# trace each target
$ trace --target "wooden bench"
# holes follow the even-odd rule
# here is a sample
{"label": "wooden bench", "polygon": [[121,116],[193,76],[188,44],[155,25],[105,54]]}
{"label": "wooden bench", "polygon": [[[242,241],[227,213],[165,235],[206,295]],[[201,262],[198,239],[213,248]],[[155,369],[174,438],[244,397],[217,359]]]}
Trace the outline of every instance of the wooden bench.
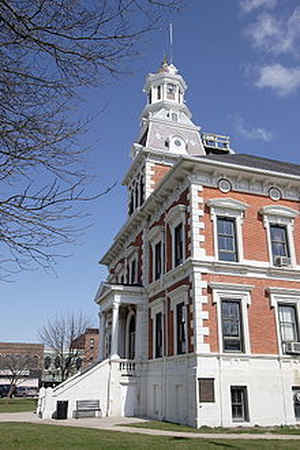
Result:
{"label": "wooden bench", "polygon": [[73,416],[74,418],[85,417],[96,417],[96,413],[99,412],[101,413],[100,405],[100,401],[98,400],[77,400],[76,403],[76,410],[73,411]]}

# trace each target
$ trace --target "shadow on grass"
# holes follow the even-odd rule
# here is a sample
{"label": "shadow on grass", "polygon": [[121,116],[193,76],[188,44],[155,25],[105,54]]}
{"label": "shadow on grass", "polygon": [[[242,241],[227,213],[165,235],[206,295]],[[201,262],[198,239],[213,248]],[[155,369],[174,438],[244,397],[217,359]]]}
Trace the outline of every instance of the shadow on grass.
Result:
{"label": "shadow on grass", "polygon": [[221,443],[214,441],[207,441],[208,444],[213,445],[218,447],[227,448],[240,448],[235,446],[237,445],[235,445],[227,444],[223,442]]}

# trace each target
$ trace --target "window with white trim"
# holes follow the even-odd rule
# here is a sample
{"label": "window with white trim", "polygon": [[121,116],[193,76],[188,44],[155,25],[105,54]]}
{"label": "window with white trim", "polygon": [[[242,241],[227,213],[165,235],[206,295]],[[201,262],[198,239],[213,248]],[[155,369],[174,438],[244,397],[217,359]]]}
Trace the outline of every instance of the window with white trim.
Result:
{"label": "window with white trim", "polygon": [[217,217],[217,227],[218,249],[218,259],[225,261],[238,261],[238,255],[236,241],[236,221],[234,218],[222,217]]}
{"label": "window with white trim", "polygon": [[176,354],[183,354],[188,352],[188,318],[187,309],[189,301],[188,293],[189,289],[188,285],[183,285],[172,291],[168,293],[168,295],[171,301],[170,306],[171,311],[173,311],[173,320],[174,352]]}
{"label": "window with white trim", "polygon": [[155,358],[159,358],[163,356],[163,316],[161,311],[155,315]]}
{"label": "window with white trim", "polygon": [[267,234],[268,249],[270,262],[273,265],[278,267],[289,266],[296,266],[296,259],[293,230],[294,232],[294,222],[295,218],[298,214],[298,212],[288,207],[277,205],[264,206],[260,211],[260,213],[263,217],[263,221]]}
{"label": "window with white trim", "polygon": [[181,223],[175,227],[174,232],[174,247],[173,245],[175,255],[174,256],[174,266],[176,267],[181,264],[182,264],[183,260],[183,242],[184,244],[183,237],[183,224]]}
{"label": "window with white trim", "polygon": [[150,269],[152,273],[152,281],[159,280],[164,272],[164,230],[162,226],[155,226],[150,230],[148,234],[149,244],[151,246],[152,256],[152,266]]}
{"label": "window with white trim", "polygon": [[270,305],[272,309],[273,307],[275,316],[279,349],[279,354],[289,354],[291,355],[300,354],[300,289],[292,289],[277,287],[271,287],[266,290],[270,296]]}
{"label": "window with white trim", "polygon": [[151,303],[151,317],[153,325],[153,332],[152,336],[153,348],[153,353],[152,358],[161,358],[164,353],[164,316],[163,312],[164,308],[164,297],[160,297]]}
{"label": "window with white trim", "polygon": [[224,352],[244,352],[243,337],[242,315],[241,313],[241,304],[240,300],[234,300],[225,298],[221,300],[221,308],[222,326],[223,348]]}
{"label": "window with white trim", "polygon": [[128,272],[127,283],[130,284],[137,284],[138,282],[138,256],[137,251],[133,251],[127,258],[128,264]]}
{"label": "window with white trim", "polygon": [[185,219],[186,205],[177,205],[170,209],[166,217],[166,222],[170,227],[172,247],[171,251],[172,255],[172,269],[183,263],[186,257],[185,252]]}
{"label": "window with white trim", "polygon": [[156,243],[154,249],[154,279],[156,280],[160,279],[162,271],[162,242],[160,241]]}
{"label": "window with white trim", "polygon": [[231,400],[232,414],[232,418],[233,422],[249,422],[248,403],[247,386],[231,386],[230,391],[231,389]]}
{"label": "window with white trim", "polygon": [[298,324],[296,306],[292,304],[278,304],[278,318],[282,348],[283,353],[286,353],[287,349],[287,344],[291,342],[298,342],[299,340]]}
{"label": "window with white trim", "polygon": [[254,286],[250,285],[215,282],[211,282],[209,285],[213,293],[213,301],[217,306],[219,351],[222,353],[250,353],[250,343],[248,317],[248,308],[251,304],[251,292]]}
{"label": "window with white trim", "polygon": [[242,228],[245,212],[248,206],[246,203],[230,198],[217,198],[208,200],[207,204],[210,209],[211,219],[213,223],[214,244],[215,258],[220,261],[235,262],[243,262],[244,257]]}
{"label": "window with white trim", "polygon": [[274,310],[276,321],[277,332],[279,348],[279,354],[300,354],[300,321],[299,323],[300,315],[300,289],[293,289],[277,287],[271,287],[266,290],[270,296],[270,305]]}
{"label": "window with white trim", "polygon": [[186,353],[187,349],[186,323],[186,307],[183,302],[182,303],[178,303],[176,306],[176,330],[177,350],[177,354],[182,354]]}

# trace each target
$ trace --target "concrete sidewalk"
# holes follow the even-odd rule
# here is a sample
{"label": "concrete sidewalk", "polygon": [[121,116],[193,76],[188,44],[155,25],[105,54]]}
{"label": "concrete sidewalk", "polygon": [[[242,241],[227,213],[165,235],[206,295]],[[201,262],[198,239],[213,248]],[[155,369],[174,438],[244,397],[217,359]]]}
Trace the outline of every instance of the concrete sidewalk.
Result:
{"label": "concrete sidewalk", "polygon": [[129,425],[135,423],[144,423],[148,420],[139,418],[127,417],[84,418],[78,419],[54,420],[41,420],[34,414],[30,412],[25,412],[21,413],[0,413],[0,422],[22,422],[63,426],[79,427],[86,428],[104,430],[159,436],[178,437],[194,439],[226,439],[239,440],[243,439],[256,440],[300,440],[300,435],[284,435],[267,433],[261,434],[237,433],[205,433],[183,432],[158,430],[150,429],[136,428],[127,426],[125,427],[119,425]]}

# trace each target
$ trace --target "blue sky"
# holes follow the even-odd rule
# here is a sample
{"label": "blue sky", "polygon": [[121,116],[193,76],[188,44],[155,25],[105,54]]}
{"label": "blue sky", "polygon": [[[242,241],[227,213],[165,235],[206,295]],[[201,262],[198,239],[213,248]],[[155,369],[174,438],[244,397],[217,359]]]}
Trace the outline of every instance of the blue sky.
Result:
{"label": "blue sky", "polygon": [[[173,17],[174,31],[174,63],[184,77],[188,85],[186,100],[193,114],[193,121],[207,131],[231,135],[232,148],[238,153],[247,153],[300,164],[300,128],[299,124],[300,92],[300,0],[188,0],[184,9]],[[140,56],[127,64],[128,73],[112,80],[100,89],[84,92],[85,101],[81,106],[81,113],[92,115],[101,110],[82,142],[92,147],[87,163],[97,174],[94,184],[99,192],[116,181],[116,187],[108,194],[88,206],[92,225],[78,240],[77,244],[66,249],[70,256],[57,261],[54,273],[46,273],[41,270],[23,272],[16,276],[13,283],[1,285],[2,297],[1,302],[0,341],[38,341],[37,330],[48,320],[57,314],[84,311],[97,326],[97,307],[93,301],[98,285],[106,277],[106,268],[99,265],[98,261],[109,247],[113,238],[126,219],[126,189],[120,185],[130,163],[129,154],[131,145],[138,134],[139,116],[146,100],[142,91],[145,75],[158,69],[167,47],[167,27],[150,35],[139,44]]]}

